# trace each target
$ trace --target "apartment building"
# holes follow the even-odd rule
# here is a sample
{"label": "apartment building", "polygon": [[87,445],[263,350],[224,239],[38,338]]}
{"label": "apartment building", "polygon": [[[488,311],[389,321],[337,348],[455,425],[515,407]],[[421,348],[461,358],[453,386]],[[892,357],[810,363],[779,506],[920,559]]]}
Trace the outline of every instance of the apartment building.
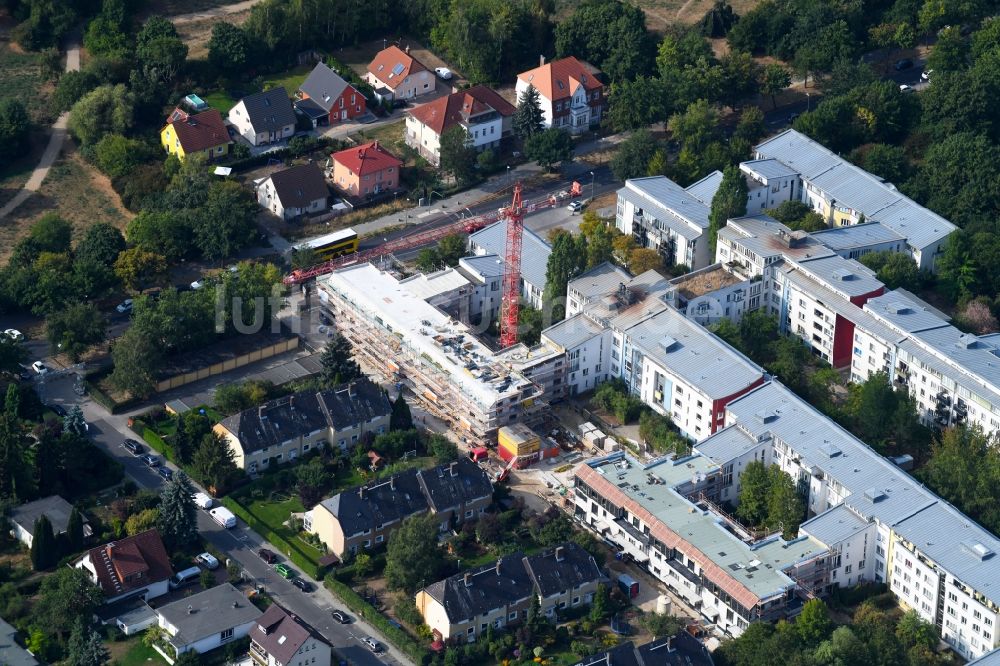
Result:
{"label": "apartment building", "polygon": [[292,615],[276,604],[272,603],[249,632],[250,642],[249,654],[254,666],[331,666],[331,646],[320,636],[316,630],[302,622],[301,618]]}
{"label": "apartment building", "polygon": [[571,56],[545,64],[543,56],[538,67],[518,74],[515,91],[519,101],[527,88],[532,87],[538,91],[545,128],[554,127],[576,134],[587,130],[590,126],[600,124],[604,109],[604,85],[601,80],[602,73],[597,69]]}
{"label": "apartment building", "polygon": [[494,352],[476,337],[476,331],[466,322],[473,286],[453,268],[433,274],[402,278],[369,264],[360,264],[336,271],[318,285],[320,298],[335,315],[359,359],[382,378],[406,384],[430,412],[450,423],[464,436],[478,442],[494,441],[499,427],[522,420],[539,409],[535,401],[542,396],[541,387],[524,374],[551,360],[544,356],[515,359]]}
{"label": "apartment building", "polygon": [[302,392],[276,399],[226,418],[213,427],[213,431],[227,442],[237,467],[252,474],[276,464],[292,461],[326,444],[346,451],[367,434],[379,434],[388,431],[391,406],[384,391],[365,377],[328,390]]}
{"label": "apartment building", "polygon": [[726,269],[747,280],[762,279],[767,266],[782,260],[802,260],[831,256],[835,253],[806,232],[792,230],[766,214],[756,214],[732,219],[718,232],[715,261],[722,264]]}
{"label": "apartment building", "polygon": [[717,263],[670,280],[668,290],[664,296],[666,302],[690,319],[704,326],[710,326],[725,320],[737,323],[746,312],[760,307],[765,288],[761,280],[748,281],[727,270],[721,264]]}
{"label": "apartment building", "polygon": [[575,666],[715,666],[711,654],[703,643],[683,629],[674,636],[659,637],[640,646],[634,645],[631,641],[620,644],[608,650],[584,658]]}
{"label": "apartment building", "polygon": [[405,142],[417,151],[432,164],[439,165],[441,136],[456,125],[462,127],[466,133],[469,145],[477,151],[498,148],[502,138],[510,137],[512,118],[516,108],[493,90],[484,85],[477,85],[439,98],[419,106],[407,112]]}
{"label": "apartment building", "polygon": [[438,641],[462,641],[473,642],[491,628],[499,630],[526,620],[533,596],[538,598],[541,611],[548,617],[555,617],[559,610],[590,604],[599,584],[606,579],[592,556],[575,543],[566,543],[530,556],[518,552],[498,558],[496,562],[483,565],[436,582],[418,591],[415,598],[417,608]]}
{"label": "apartment building", "polygon": [[446,531],[455,523],[476,519],[492,502],[492,485],[486,472],[470,460],[464,458],[429,470],[410,470],[342,492],[318,504],[304,515],[304,530],[315,533],[332,553],[341,558],[381,544],[410,516],[431,512],[439,519],[439,530]]}
{"label": "apartment building", "polygon": [[756,459],[779,466],[807,489],[807,507],[812,518],[801,525],[799,538],[816,540],[829,550],[822,579],[815,580],[817,594],[838,586],[849,586],[865,581],[885,582],[903,605],[938,627],[944,640],[966,658],[974,659],[996,648],[1000,595],[993,585],[1000,575],[999,540],[777,382],[770,382],[727,406],[727,427],[711,439],[696,445],[696,452],[720,468],[719,499],[738,497],[739,477],[747,462]]}
{"label": "apartment building", "polygon": [[936,258],[943,252],[944,242],[956,228],[953,224],[900,193],[895,186],[859,168],[796,130],[790,129],[766,140],[755,147],[754,159],[741,165],[749,186],[748,211],[757,213],[786,201],[801,201],[809,205],[824,218],[831,227],[850,226],[874,221],[905,239],[905,250],[921,269],[934,271]]}
{"label": "apartment building", "polygon": [[[521,275],[521,289],[522,297],[532,308],[544,310],[547,304],[543,303],[548,259],[551,252],[551,246],[536,233],[524,227],[522,238],[522,251],[520,271]],[[470,253],[476,255],[493,255],[503,259],[506,255],[507,220],[503,220],[495,224],[486,227],[470,235],[468,240]]]}
{"label": "apartment building", "polygon": [[716,172],[687,188],[683,188],[664,176],[657,176],[629,179],[617,193],[616,224],[619,231],[633,237],[639,246],[658,250],[667,265],[685,265],[692,269],[698,269],[713,263],[707,236],[711,200],[722,178]]}

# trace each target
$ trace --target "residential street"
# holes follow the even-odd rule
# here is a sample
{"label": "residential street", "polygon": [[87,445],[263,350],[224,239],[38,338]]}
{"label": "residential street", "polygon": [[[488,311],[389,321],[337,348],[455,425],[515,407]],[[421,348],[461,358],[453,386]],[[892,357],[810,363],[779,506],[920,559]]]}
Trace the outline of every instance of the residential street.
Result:
{"label": "residential street", "polygon": [[[199,531],[210,543],[242,566],[247,576],[264,585],[275,600],[318,630],[351,665],[376,666],[380,664],[412,664],[410,660],[396,650],[365,622],[357,619],[349,625],[339,625],[329,616],[332,609],[348,610],[323,585],[300,572],[300,576],[314,584],[314,591],[308,594],[301,592],[288,581],[275,574],[271,568],[256,555],[257,549],[263,546],[280,553],[280,549],[269,543],[241,522],[237,528],[226,530],[217,525],[205,511],[199,511],[198,523]],[[136,436],[127,426],[128,417],[149,407],[128,414],[110,415],[100,406],[86,398],[80,398],[73,393],[73,375],[67,375],[47,382],[39,391],[45,401],[66,406],[80,405],[89,424],[92,439],[124,467],[127,475],[143,488],[158,488],[163,480],[121,446],[123,439]],[[373,655],[358,639],[371,635],[387,647],[388,653]],[[221,382],[217,377],[206,381],[216,385]],[[227,376],[223,381],[234,381]],[[185,387],[188,393],[193,387]]]}

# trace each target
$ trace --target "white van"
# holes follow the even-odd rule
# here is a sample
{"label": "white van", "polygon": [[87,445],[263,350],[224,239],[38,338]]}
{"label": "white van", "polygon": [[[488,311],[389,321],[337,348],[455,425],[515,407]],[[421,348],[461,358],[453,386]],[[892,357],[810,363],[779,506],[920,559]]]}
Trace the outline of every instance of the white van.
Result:
{"label": "white van", "polygon": [[197,492],[193,494],[192,498],[197,507],[201,509],[210,509],[213,505],[213,499],[205,493]]}
{"label": "white van", "polygon": [[172,590],[176,589],[193,580],[199,578],[201,571],[200,567],[194,566],[179,572],[169,579],[168,584],[169,588]]}
{"label": "white van", "polygon": [[210,515],[218,524],[227,529],[236,527],[237,523],[236,516],[228,509],[222,506],[211,509],[209,512]]}

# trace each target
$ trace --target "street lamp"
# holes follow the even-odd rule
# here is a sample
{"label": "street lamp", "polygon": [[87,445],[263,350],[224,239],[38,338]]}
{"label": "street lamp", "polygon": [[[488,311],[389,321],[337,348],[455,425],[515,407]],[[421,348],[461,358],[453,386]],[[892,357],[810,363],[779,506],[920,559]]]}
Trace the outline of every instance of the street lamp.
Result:
{"label": "street lamp", "polygon": [[811,108],[811,96],[809,92],[806,92],[807,98],[807,112],[809,112]]}
{"label": "street lamp", "polygon": [[511,169],[510,165],[507,165],[506,169],[507,179],[507,186],[509,187],[511,183],[511,173]]}
{"label": "street lamp", "polygon": [[593,171],[589,171],[592,178],[591,191],[591,195],[590,200],[592,204],[592,202],[594,198],[595,186],[595,174]]}

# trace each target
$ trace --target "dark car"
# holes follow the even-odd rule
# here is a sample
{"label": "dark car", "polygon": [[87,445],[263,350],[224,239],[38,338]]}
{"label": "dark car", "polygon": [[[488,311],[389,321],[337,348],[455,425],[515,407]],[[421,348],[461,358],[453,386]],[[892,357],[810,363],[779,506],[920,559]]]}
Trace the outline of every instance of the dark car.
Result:
{"label": "dark car", "polygon": [[173,471],[166,467],[159,467],[156,472],[163,478],[168,481],[172,480],[173,476]]}
{"label": "dark car", "polygon": [[346,614],[339,610],[331,610],[331,615],[338,623],[343,624],[348,624],[351,622],[351,618]]}
{"label": "dark car", "polygon": [[290,581],[294,586],[298,588],[302,591],[307,593],[312,591],[313,587],[309,582],[304,580],[300,578],[295,578]]}
{"label": "dark car", "polygon": [[895,63],[894,67],[896,71],[903,71],[911,68],[914,66],[914,62],[908,58],[904,58],[899,60]]}
{"label": "dark car", "polygon": [[134,455],[138,456],[144,452],[144,448],[140,443],[133,439],[129,438],[130,439],[125,439],[122,445],[125,448]]}
{"label": "dark car", "polygon": [[61,405],[57,404],[47,405],[54,413],[61,417],[66,417],[67,413],[66,409]]}
{"label": "dark car", "polygon": [[277,556],[274,552],[266,548],[262,548],[257,551],[258,556],[268,564],[273,564],[278,560]]}

